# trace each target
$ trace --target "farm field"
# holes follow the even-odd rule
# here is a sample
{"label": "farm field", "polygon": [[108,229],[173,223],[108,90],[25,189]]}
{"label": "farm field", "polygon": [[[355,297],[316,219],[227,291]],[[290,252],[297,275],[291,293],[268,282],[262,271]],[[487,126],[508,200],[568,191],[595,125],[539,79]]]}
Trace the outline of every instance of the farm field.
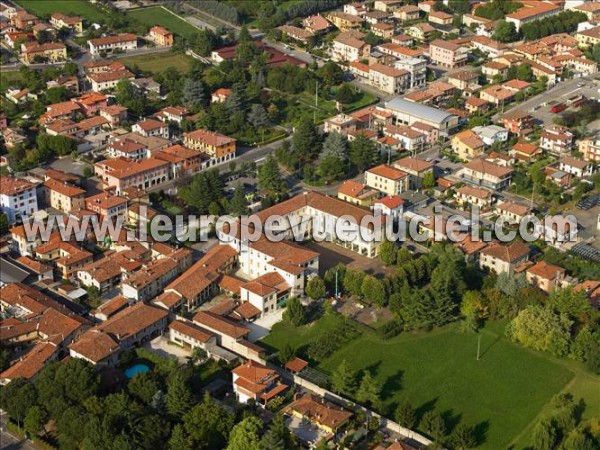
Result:
{"label": "farm field", "polygon": [[[421,415],[428,410],[434,409],[446,418],[450,429],[460,422],[475,427],[481,449],[496,449],[518,444],[515,448],[521,449],[531,444],[531,429],[540,415],[546,414],[552,409],[549,405],[553,396],[562,391],[571,393],[577,401],[583,397],[588,405],[584,418],[600,415],[600,404],[594,397],[600,388],[600,380],[572,361],[560,360],[544,354],[526,349],[510,342],[503,336],[503,326],[492,324],[481,332],[481,359],[476,361],[477,336],[459,332],[454,325],[429,332],[407,333],[388,340],[381,339],[375,332],[368,330],[324,360],[317,363],[316,368],[330,375],[344,359],[357,371],[370,370],[382,386],[383,412],[392,417],[397,405],[408,399]],[[340,319],[324,316],[311,324],[295,328],[283,323],[277,324],[261,342],[274,349],[279,349],[289,343],[302,357],[303,349],[297,347],[316,339]]]}
{"label": "farm field", "polygon": [[137,67],[143,71],[158,73],[164,71],[169,67],[173,67],[184,73],[189,70],[193,61],[193,58],[181,53],[160,53],[162,54],[150,55],[143,55],[121,58],[118,60],[130,68],[137,65]]}
{"label": "farm field", "polygon": [[156,25],[163,26],[173,33],[187,39],[194,33],[199,31],[196,27],[178,17],[165,8],[158,6],[154,7],[144,8],[128,11],[127,15],[139,23],[150,27]]}
{"label": "farm field", "polygon": [[40,17],[49,17],[52,13],[59,12],[68,15],[78,15],[89,21],[98,22],[103,22],[106,15],[100,7],[92,4],[86,0],[53,0],[49,1],[45,0],[16,0],[17,4],[25,9],[29,12]]}

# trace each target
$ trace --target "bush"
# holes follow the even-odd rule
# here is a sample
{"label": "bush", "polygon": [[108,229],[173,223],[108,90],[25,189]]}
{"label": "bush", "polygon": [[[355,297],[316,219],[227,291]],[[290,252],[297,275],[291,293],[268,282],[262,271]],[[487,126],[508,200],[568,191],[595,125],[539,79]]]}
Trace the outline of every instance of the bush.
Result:
{"label": "bush", "polygon": [[382,326],[378,330],[378,334],[384,339],[390,339],[400,334],[403,330],[403,324],[399,317],[391,320]]}

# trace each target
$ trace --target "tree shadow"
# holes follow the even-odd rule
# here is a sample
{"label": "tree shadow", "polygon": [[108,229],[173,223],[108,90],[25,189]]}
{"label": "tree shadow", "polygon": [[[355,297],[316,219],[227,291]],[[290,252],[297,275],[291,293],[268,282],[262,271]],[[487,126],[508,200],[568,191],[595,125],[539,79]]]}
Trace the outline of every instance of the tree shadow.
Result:
{"label": "tree shadow", "polygon": [[490,421],[486,420],[481,422],[474,426],[474,428],[473,428],[476,441],[476,446],[482,445],[486,440],[486,435],[489,429],[489,422]]}
{"label": "tree shadow", "polygon": [[391,393],[398,392],[402,387],[402,381],[404,370],[399,370],[393,375],[387,378],[382,387],[381,393],[383,397],[389,397]]}
{"label": "tree shadow", "polygon": [[380,366],[381,366],[382,361],[380,360],[364,368],[362,372],[363,372],[363,376],[365,372],[370,372],[373,377],[376,377]]}
{"label": "tree shadow", "polygon": [[442,412],[441,416],[445,423],[448,434],[451,434],[455,428],[460,422],[462,418],[462,413],[454,414],[454,410],[450,409]]}
{"label": "tree shadow", "polygon": [[435,398],[424,403],[422,405],[415,409],[415,414],[418,422],[420,422],[424,414],[429,411],[434,409],[436,404],[438,400],[438,397]]}
{"label": "tree shadow", "polygon": [[480,359],[488,353],[491,349],[494,346],[501,340],[502,336],[497,336],[495,340],[493,342],[483,349],[483,350],[480,354]]}

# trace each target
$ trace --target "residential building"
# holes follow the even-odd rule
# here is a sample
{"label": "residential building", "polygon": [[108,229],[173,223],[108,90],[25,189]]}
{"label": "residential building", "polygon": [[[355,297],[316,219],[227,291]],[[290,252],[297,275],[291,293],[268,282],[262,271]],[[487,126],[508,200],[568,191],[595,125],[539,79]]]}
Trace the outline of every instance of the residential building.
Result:
{"label": "residential building", "polygon": [[65,44],[61,43],[55,43],[49,42],[42,44],[35,42],[27,42],[22,44],[21,45],[21,52],[25,63],[30,64],[37,62],[44,62],[55,63],[65,61],[67,60],[67,49]]}
{"label": "residential building", "polygon": [[118,158],[99,162],[94,165],[95,174],[101,180],[105,188],[110,187],[116,188],[117,194],[132,186],[141,189],[146,189],[160,184],[166,182],[169,178],[169,163],[155,158],[150,158],[138,161],[132,161],[126,158]]}
{"label": "residential building", "polygon": [[342,113],[335,116],[329,118],[324,121],[324,132],[329,133],[334,132],[346,136],[350,133],[357,130],[357,120],[353,117]]}
{"label": "residential building", "polygon": [[402,9],[402,5],[403,1],[401,0],[376,0],[373,4],[373,9],[378,11],[387,12],[385,13],[393,12],[399,9]]}
{"label": "residential building", "polygon": [[[293,402],[286,406],[284,411],[288,414],[297,418],[303,423],[306,421],[323,432],[327,435],[334,435],[348,424],[353,415],[351,411],[340,407],[329,402],[324,399],[315,398],[313,395],[307,393],[301,396],[298,393]],[[379,4],[384,2],[375,2]]]}
{"label": "residential building", "polygon": [[471,47],[480,51],[484,53],[490,58],[496,58],[500,56],[509,48],[507,45],[495,40],[489,38],[484,36],[475,36],[471,41]]}
{"label": "residential building", "polygon": [[126,80],[132,81],[135,79],[135,75],[127,69],[104,72],[88,73],[86,76],[91,85],[93,92],[100,92],[112,89],[122,80],[128,79]]}
{"label": "residential building", "polygon": [[360,28],[363,20],[361,16],[346,13],[339,11],[332,11],[326,15],[327,20],[331,23],[342,32],[354,29]]}
{"label": "residential building", "polygon": [[58,30],[65,28],[71,29],[74,33],[79,34],[83,33],[83,20],[81,17],[73,16],[67,16],[61,13],[53,13],[50,17],[49,21],[52,26]]}
{"label": "residential building", "polygon": [[395,29],[394,25],[387,23],[377,23],[372,25],[370,29],[373,34],[383,39],[390,39],[395,33]]}
{"label": "residential building", "polygon": [[375,214],[379,213],[383,215],[390,216],[394,221],[398,221],[402,217],[403,211],[404,200],[399,196],[386,196],[373,201],[373,210]]}
{"label": "residential building", "polygon": [[39,342],[21,359],[0,374],[0,384],[5,385],[15,379],[23,379],[33,381],[45,366],[58,358],[60,348],[52,342]]}
{"label": "residential building", "polygon": [[507,167],[503,167],[494,163],[490,162],[483,158],[476,158],[465,165],[462,171],[462,179],[472,184],[485,187],[497,191],[505,189],[509,186],[512,176],[513,170]]}
{"label": "residential building", "polygon": [[514,23],[517,33],[523,25],[538,20],[558,14],[562,11],[562,7],[550,2],[537,1],[539,2],[527,2],[519,9],[506,15],[505,20],[510,23]]}
{"label": "residential building", "polygon": [[118,138],[106,145],[108,153],[111,158],[125,158],[133,160],[138,160],[145,159],[148,155],[148,149],[145,145],[126,138],[124,139]]}
{"label": "residential building", "polygon": [[115,128],[119,126],[127,119],[128,115],[128,108],[115,104],[110,106],[104,107],[99,110],[99,115],[107,120],[111,128]]}
{"label": "residential building", "polygon": [[369,84],[382,91],[389,94],[397,94],[409,88],[410,84],[410,74],[407,70],[399,69],[376,63],[370,66],[369,67]]}
{"label": "residential building", "polygon": [[100,293],[104,293],[113,288],[118,287],[124,277],[131,274],[142,267],[142,263],[127,257],[127,251],[113,252],[109,251],[104,257],[94,262],[87,264],[78,270],[76,274],[80,284],[86,287],[95,287]]}
{"label": "residential building", "polygon": [[164,149],[152,152],[153,158],[169,162],[170,164],[170,177],[174,179],[179,178],[185,175],[192,175],[207,167],[208,158],[205,154],[187,148],[179,144],[177,144]]}
{"label": "residential building", "polygon": [[453,15],[442,11],[431,11],[428,15],[428,21],[433,24],[445,27],[451,26],[453,22]]}
{"label": "residential building", "polygon": [[444,67],[453,68],[459,67],[464,65],[467,63],[468,55],[468,49],[461,45],[452,43],[448,41],[443,41],[438,39],[431,42],[429,46],[429,51],[431,62]]}
{"label": "residential building", "polygon": [[495,125],[490,125],[486,126],[477,126],[472,128],[472,131],[480,137],[486,145],[492,145],[498,142],[506,142],[508,139],[508,130],[502,127]]}
{"label": "residential building", "polygon": [[413,58],[409,57],[397,60],[393,65],[397,69],[406,71],[410,74],[409,83],[406,89],[413,89],[425,86],[426,82],[427,62],[424,58]]}
{"label": "residential building", "polygon": [[477,97],[471,96],[465,102],[465,107],[468,112],[472,114],[483,113],[487,112],[489,109],[491,104],[487,101],[483,99]]}
{"label": "residential building", "polygon": [[574,140],[574,134],[566,127],[558,125],[552,125],[543,129],[545,130],[540,134],[540,147],[555,155],[563,155],[571,152]]}
{"label": "residential building", "polygon": [[174,41],[173,33],[163,27],[159,26],[153,26],[149,32],[149,37],[155,44],[169,47],[173,45]]}
{"label": "residential building", "polygon": [[403,21],[409,21],[418,20],[420,17],[420,9],[415,5],[404,5],[399,8],[395,10],[393,14],[395,18],[397,18]]}
{"label": "residential building", "polygon": [[18,10],[12,15],[11,19],[11,23],[17,28],[21,30],[25,30],[31,28],[35,25],[41,21],[37,16],[31,14],[24,10]]}
{"label": "residential building", "polygon": [[593,174],[594,170],[594,163],[589,161],[585,161],[578,158],[573,157],[569,156],[564,156],[559,160],[558,167],[559,170],[570,174],[577,178],[589,177]]}
{"label": "residential building", "polygon": [[536,144],[519,141],[512,148],[509,152],[509,155],[523,161],[529,162],[533,160],[542,155],[542,149]]}
{"label": "residential building", "polygon": [[303,20],[303,24],[304,28],[310,31],[314,34],[320,34],[325,32],[332,26],[323,16],[319,15],[315,15],[306,18]]}
{"label": "residential building", "polygon": [[496,85],[480,90],[480,98],[499,107],[512,102],[514,100],[515,92],[502,86]]}
{"label": "residential building", "polygon": [[164,139],[169,139],[169,128],[168,124],[162,121],[157,120],[153,119],[146,119],[137,123],[132,126],[132,131],[140,134],[145,137],[152,137],[156,136],[166,138]]}
{"label": "residential building", "polygon": [[92,55],[98,55],[102,53],[123,52],[137,48],[137,36],[130,33],[121,34],[110,36],[92,39],[88,41],[89,48]]}
{"label": "residential building", "polygon": [[35,255],[39,261],[52,261],[60,272],[66,281],[76,276],[77,270],[89,263],[93,260],[93,254],[82,248],[80,243],[72,242],[62,241],[59,233],[56,232],[51,235],[50,241],[39,246],[35,247]]}
{"label": "residential building", "polygon": [[125,218],[127,211],[127,199],[113,195],[107,192],[101,192],[101,193],[85,198],[85,209],[97,213],[102,218],[111,219],[115,219],[119,217]]}
{"label": "residential building", "polygon": [[384,135],[399,140],[401,144],[401,148],[412,152],[415,154],[424,149],[427,136],[422,132],[414,128],[414,125],[420,126],[425,125],[415,121],[410,127],[405,125],[386,125],[383,130]]}
{"label": "residential building", "polygon": [[517,224],[521,222],[525,217],[529,216],[532,212],[531,207],[511,201],[507,200],[497,204],[495,208],[495,213],[503,219],[510,224]]}
{"label": "residential building", "polygon": [[0,211],[6,215],[10,225],[24,218],[33,214],[38,211],[38,207],[36,189],[37,185],[23,178],[17,178],[6,175],[0,176]]}
{"label": "residential building", "polygon": [[167,326],[168,318],[168,312],[148,305],[142,302],[138,302],[132,306],[126,308],[95,327],[89,330],[69,346],[70,356],[76,358],[81,358],[98,367],[113,367],[118,364],[120,351],[125,351],[142,344],[163,333]]}
{"label": "residential building", "polygon": [[406,157],[394,162],[394,167],[404,172],[408,173],[410,177],[409,182],[409,189],[415,190],[421,188],[423,184],[423,178],[429,173],[433,173],[434,169],[434,165],[430,162],[411,157]]}
{"label": "residential building", "polygon": [[508,129],[512,133],[520,136],[528,134],[533,130],[533,117],[530,113],[526,112],[518,111],[511,111],[503,116],[502,121],[504,128]]}
{"label": "residential building", "polygon": [[566,271],[564,268],[550,264],[544,261],[541,261],[526,269],[525,274],[527,282],[536,287],[549,294],[556,289],[559,289],[568,285],[566,278]]}
{"label": "residential building", "polygon": [[506,64],[496,61],[487,61],[481,66],[482,74],[486,76],[487,80],[491,82],[496,80],[496,78],[505,79],[507,76],[510,66]]}
{"label": "residential building", "polygon": [[341,200],[364,207],[368,207],[372,205],[374,200],[379,197],[380,193],[377,189],[368,188],[365,184],[357,182],[353,180],[347,180],[338,188],[337,197]]}
{"label": "residential building", "polygon": [[408,190],[409,180],[409,176],[407,173],[388,165],[382,164],[366,171],[365,172],[365,184],[370,187],[374,188],[388,195],[397,195],[407,190]]}
{"label": "residential building", "polygon": [[518,266],[527,261],[530,253],[530,248],[522,242],[516,241],[510,244],[504,245],[494,241],[485,248],[481,250],[479,262],[480,268],[485,268],[497,274],[505,273],[512,276]]}
{"label": "residential building", "polygon": [[210,355],[212,350],[217,343],[217,336],[188,320],[182,319],[176,319],[171,322],[168,327],[169,331],[169,341],[179,345],[192,351],[196,348],[200,348]]}
{"label": "residential building", "polygon": [[458,204],[463,207],[468,205],[477,207],[485,210],[491,207],[493,201],[492,192],[487,189],[466,185],[456,189],[455,198]]}
{"label": "residential building", "polygon": [[344,32],[346,33],[341,33],[333,40],[331,50],[331,56],[333,60],[339,62],[343,61],[352,62],[359,61],[363,59],[368,59],[371,52],[371,46],[362,40],[363,34],[354,32]]}
{"label": "residential building", "polygon": [[62,182],[48,177],[43,184],[43,188],[46,205],[66,213],[84,208],[85,204],[84,198],[86,191],[78,186],[72,184],[66,181]]}
{"label": "residential building", "polygon": [[248,360],[248,361],[232,370],[232,376],[233,390],[239,403],[246,403],[252,401],[261,406],[266,406],[270,400],[283,393],[289,387],[280,381],[279,374],[274,370],[254,361]]}
{"label": "residential building", "polygon": [[225,102],[230,95],[231,95],[232,91],[231,89],[223,88],[219,88],[211,94],[211,103],[221,103]]}
{"label": "residential building", "polygon": [[469,161],[476,157],[482,155],[486,147],[486,145],[482,139],[472,130],[466,130],[457,134],[452,138],[451,145],[453,150],[461,160]]}
{"label": "residential building", "polygon": [[404,30],[406,34],[415,38],[421,41],[428,41],[431,35],[436,29],[428,23],[417,23],[410,26]]}
{"label": "residential building", "polygon": [[578,32],[575,36],[580,46],[584,48],[592,47],[600,42],[600,26],[598,26],[593,28],[581,31]]}
{"label": "residential building", "polygon": [[[241,311],[244,318],[259,317],[274,312],[281,307],[290,296],[291,287],[283,276],[276,272],[268,272],[240,286],[240,299],[242,306],[248,312]],[[250,308],[247,303],[255,308]]]}
{"label": "residential building", "polygon": [[204,130],[197,130],[184,134],[183,139],[184,145],[189,148],[200,151],[206,154],[214,161],[213,164],[219,163],[230,160],[236,157],[236,153],[237,143],[236,139],[226,136],[217,132],[213,132]]}
{"label": "residential building", "polygon": [[578,141],[578,149],[581,154],[582,152],[582,158],[587,161],[591,161],[593,162],[600,163],[600,136],[593,136],[585,138]]}
{"label": "residential building", "polygon": [[481,87],[478,83],[479,77],[479,73],[467,70],[461,70],[453,73],[448,76],[448,83],[463,91],[472,91],[476,89]]}
{"label": "residential building", "polygon": [[275,28],[285,35],[294,40],[298,41],[302,43],[307,44],[310,39],[314,36],[312,32],[306,29],[305,29],[290,25],[283,25]]}
{"label": "residential building", "polygon": [[590,22],[596,22],[600,21],[600,3],[594,2],[582,2],[584,3],[572,7],[571,10],[579,12],[586,14]]}

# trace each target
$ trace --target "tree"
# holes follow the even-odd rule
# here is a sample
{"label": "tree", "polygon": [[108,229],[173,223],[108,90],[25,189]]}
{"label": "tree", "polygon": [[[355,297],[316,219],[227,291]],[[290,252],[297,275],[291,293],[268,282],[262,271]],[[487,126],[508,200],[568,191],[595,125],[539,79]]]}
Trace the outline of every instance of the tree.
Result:
{"label": "tree", "polygon": [[261,448],[264,450],[294,450],[296,447],[293,436],[285,424],[283,415],[277,414],[274,418],[265,434],[263,436],[261,440]]}
{"label": "tree", "polygon": [[223,448],[226,442],[233,425],[233,416],[224,408],[218,405],[206,391],[203,401],[191,409],[183,418],[184,429],[192,442],[192,448],[200,448],[204,449]]}
{"label": "tree", "polygon": [[248,204],[245,194],[244,196],[243,188],[242,184],[238,182],[234,192],[234,194],[229,204],[229,211],[232,216],[239,217],[248,213]]}
{"label": "tree", "polygon": [[454,448],[458,450],[464,450],[472,448],[476,446],[477,442],[474,430],[472,427],[463,424],[459,424],[455,429],[452,435],[452,440],[454,444]]}
{"label": "tree", "polygon": [[9,228],[8,217],[5,213],[1,212],[0,213],[0,235],[3,235],[7,233]]}
{"label": "tree", "polygon": [[361,291],[366,300],[377,305],[379,307],[385,306],[386,302],[386,295],[385,288],[382,281],[370,275],[366,275],[363,280],[361,287]]}
{"label": "tree", "polygon": [[427,189],[433,188],[435,185],[435,177],[433,171],[428,171],[423,177],[423,187]]}
{"label": "tree", "polygon": [[239,43],[244,43],[251,42],[252,38],[246,25],[244,24],[241,28],[237,39]]}
{"label": "tree", "polygon": [[306,293],[311,299],[316,300],[325,297],[325,284],[323,280],[318,276],[312,276],[309,280],[306,286],[305,291]]}
{"label": "tree", "polygon": [[357,270],[350,269],[346,271],[344,275],[343,282],[344,289],[352,294],[357,296],[362,294],[362,283],[365,276],[364,272]]}
{"label": "tree", "polygon": [[[345,161],[338,157],[333,155],[327,155],[321,159],[318,167],[317,172],[323,181],[327,182],[336,181],[342,179],[346,173],[345,166]],[[313,167],[311,166],[304,166],[307,167]]]}
{"label": "tree", "polygon": [[441,415],[432,410],[425,412],[421,421],[420,427],[428,434],[438,441],[442,439],[447,433],[446,429],[446,425],[444,420]]}
{"label": "tree", "polygon": [[533,446],[535,450],[549,450],[553,449],[557,438],[557,434],[556,430],[554,426],[550,421],[546,419],[541,419],[536,425],[533,431]]}
{"label": "tree", "polygon": [[514,23],[502,20],[497,23],[492,38],[504,43],[511,42],[517,40],[518,36]]}
{"label": "tree", "polygon": [[317,156],[319,139],[316,128],[310,118],[303,118],[296,128],[292,140],[292,149],[303,159],[313,160]]}
{"label": "tree", "polygon": [[225,450],[261,450],[261,441],[259,436],[264,424],[260,419],[254,416],[249,416],[244,419],[233,428],[230,434],[228,445]]}
{"label": "tree", "polygon": [[267,196],[278,199],[282,196],[286,189],[285,184],[281,176],[277,162],[277,161],[271,154],[260,167],[259,165],[258,174],[258,186],[260,191]]}
{"label": "tree", "polygon": [[398,423],[402,426],[408,429],[411,429],[415,427],[417,422],[416,413],[415,409],[410,402],[406,400],[398,406],[395,414],[395,418]]}
{"label": "tree", "polygon": [[530,64],[522,64],[517,67],[517,72],[516,76],[518,80],[525,81],[530,81],[534,79],[534,77],[532,69]]}
{"label": "tree", "polygon": [[269,122],[268,116],[263,106],[259,104],[252,104],[248,113],[247,117],[248,121],[256,128],[267,126]]}
{"label": "tree", "polygon": [[583,290],[576,292],[570,286],[564,289],[557,289],[553,290],[548,299],[546,306],[551,309],[556,313],[565,315],[575,322],[588,323],[592,308]]}
{"label": "tree", "polygon": [[181,418],[190,410],[194,403],[191,390],[188,385],[189,377],[189,373],[182,371],[175,371],[169,377],[167,385],[166,407],[169,414],[179,419]]}
{"label": "tree", "polygon": [[295,326],[299,326],[303,325],[306,321],[306,315],[305,308],[297,297],[290,297],[287,301],[285,310],[283,314],[283,318],[290,323]]}
{"label": "tree", "polygon": [[25,431],[32,435],[36,435],[43,429],[47,419],[47,414],[41,407],[37,406],[32,406],[27,412],[24,421],[24,427]]}
{"label": "tree", "polygon": [[176,424],[173,428],[168,444],[169,450],[192,450],[189,440],[181,424]]}
{"label": "tree", "polygon": [[377,382],[369,371],[365,371],[360,383],[359,387],[356,393],[356,397],[358,401],[370,407],[376,408],[380,405],[381,399],[381,385]]}
{"label": "tree", "polygon": [[6,387],[3,388],[0,398],[0,405],[17,424],[18,427],[20,427],[26,416],[28,410],[36,404],[36,392],[34,386],[26,380],[21,378],[17,378],[9,383]]}
{"label": "tree", "polygon": [[347,159],[348,155],[347,140],[340,134],[336,132],[332,132],[328,134],[323,143],[322,150],[319,157],[322,159],[331,156],[337,157],[339,160],[343,160]]}
{"label": "tree", "polygon": [[154,375],[151,373],[143,373],[137,375],[128,382],[127,387],[128,391],[134,396],[141,400],[145,404],[149,405],[152,401],[160,386]]}
{"label": "tree", "polygon": [[347,83],[343,83],[339,88],[336,94],[336,100],[343,104],[348,104],[353,102],[355,97],[355,93],[353,87]]}
{"label": "tree", "polygon": [[284,364],[290,361],[294,358],[295,354],[295,352],[291,345],[287,344],[279,350],[278,355],[279,360]]}
{"label": "tree", "polygon": [[337,85],[341,83],[343,78],[343,72],[339,65],[335,63],[331,62],[326,62],[323,66],[318,69],[317,74],[326,86],[333,86]]}
{"label": "tree", "polygon": [[350,144],[350,161],[361,172],[375,165],[379,158],[379,152],[375,143],[361,134],[356,137]]}
{"label": "tree", "polygon": [[386,265],[392,265],[396,263],[397,255],[397,248],[395,243],[390,241],[385,240],[380,247],[380,251],[379,255],[382,262]]}
{"label": "tree", "polygon": [[203,106],[205,99],[205,93],[203,84],[201,80],[192,78],[187,78],[184,85],[183,92],[182,101],[185,106],[194,111],[198,111]]}
{"label": "tree", "polygon": [[357,373],[353,370],[345,359],[344,359],[332,374],[331,381],[332,388],[336,393],[341,394],[352,395],[356,391],[357,385]]}

